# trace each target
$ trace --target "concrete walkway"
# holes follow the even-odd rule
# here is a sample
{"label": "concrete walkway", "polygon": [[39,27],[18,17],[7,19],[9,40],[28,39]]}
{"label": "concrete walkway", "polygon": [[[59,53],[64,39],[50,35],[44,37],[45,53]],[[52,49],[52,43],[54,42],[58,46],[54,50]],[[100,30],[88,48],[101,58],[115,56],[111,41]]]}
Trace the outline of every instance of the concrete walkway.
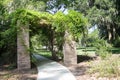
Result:
{"label": "concrete walkway", "polygon": [[38,75],[37,80],[76,80],[72,73],[64,66],[54,61],[48,59],[42,56],[36,54],[34,55],[37,59],[38,61],[39,59],[38,64]]}

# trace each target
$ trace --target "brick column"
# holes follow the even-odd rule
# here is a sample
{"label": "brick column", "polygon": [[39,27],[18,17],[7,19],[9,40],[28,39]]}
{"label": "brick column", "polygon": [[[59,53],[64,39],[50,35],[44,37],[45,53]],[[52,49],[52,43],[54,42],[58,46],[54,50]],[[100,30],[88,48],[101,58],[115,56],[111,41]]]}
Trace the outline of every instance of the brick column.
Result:
{"label": "brick column", "polygon": [[19,70],[26,69],[30,69],[31,66],[30,61],[30,53],[28,49],[29,49],[29,25],[28,24],[24,25],[21,25],[18,21],[19,28],[18,26],[17,37],[17,67]]}
{"label": "brick column", "polygon": [[65,32],[65,36],[64,37],[65,41],[63,47],[64,60],[64,64],[67,66],[73,65],[77,64],[77,60],[76,47],[76,42],[72,40],[72,36],[67,32]]}

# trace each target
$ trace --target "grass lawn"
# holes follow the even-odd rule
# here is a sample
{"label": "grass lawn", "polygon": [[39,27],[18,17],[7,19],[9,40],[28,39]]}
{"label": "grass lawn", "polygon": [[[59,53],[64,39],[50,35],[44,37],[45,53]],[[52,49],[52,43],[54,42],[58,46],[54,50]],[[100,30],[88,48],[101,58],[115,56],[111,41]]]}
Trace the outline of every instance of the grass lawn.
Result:
{"label": "grass lawn", "polygon": [[[89,55],[90,56],[95,55],[95,48],[94,47],[92,48],[85,48],[87,49],[83,48],[78,48],[77,51],[77,55]],[[52,56],[50,51],[42,49],[34,51],[36,52],[36,53],[46,57],[51,57]]]}
{"label": "grass lawn", "polygon": [[94,47],[89,47],[91,48],[77,48],[77,55],[82,55],[91,56],[95,56],[96,55],[95,52],[96,52]]}
{"label": "grass lawn", "polygon": [[42,50],[37,50],[35,51],[36,53],[48,58],[50,58],[52,56],[51,52],[47,50],[41,49]]}

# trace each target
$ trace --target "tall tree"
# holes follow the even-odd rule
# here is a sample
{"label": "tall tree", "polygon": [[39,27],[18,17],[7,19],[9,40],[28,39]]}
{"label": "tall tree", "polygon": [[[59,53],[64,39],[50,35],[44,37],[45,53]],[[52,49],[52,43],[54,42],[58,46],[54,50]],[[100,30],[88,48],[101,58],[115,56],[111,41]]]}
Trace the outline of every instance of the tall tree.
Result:
{"label": "tall tree", "polygon": [[0,3],[0,50],[1,54],[0,52],[0,58],[4,61],[0,61],[4,64],[16,64],[15,60],[16,62],[16,42],[15,44],[16,40],[16,35],[15,28],[11,27],[10,26],[10,18],[8,18],[9,14],[8,7],[8,5],[10,1],[8,0],[1,0]]}

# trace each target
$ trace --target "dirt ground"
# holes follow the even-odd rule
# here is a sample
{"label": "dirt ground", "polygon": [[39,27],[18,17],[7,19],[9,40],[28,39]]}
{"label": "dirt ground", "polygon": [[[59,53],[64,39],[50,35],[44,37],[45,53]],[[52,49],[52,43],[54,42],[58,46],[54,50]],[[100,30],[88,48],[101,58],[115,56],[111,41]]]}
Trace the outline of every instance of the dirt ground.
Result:
{"label": "dirt ground", "polygon": [[[90,74],[86,71],[88,71],[89,68],[90,70],[90,66],[86,60],[85,61],[83,60],[84,61],[80,60],[82,61],[76,65],[75,65],[68,67],[69,69],[73,74],[76,78],[78,80],[120,80],[120,76],[116,78],[117,77],[109,77],[111,78],[105,77],[97,77],[98,75],[98,73]],[[98,63],[99,59],[99,58],[94,59],[93,57],[93,60],[89,58],[89,59],[90,60],[94,61],[95,65],[97,60]]]}
{"label": "dirt ground", "polygon": [[33,68],[33,69],[21,71],[19,71],[16,69],[12,70],[8,70],[4,69],[0,70],[0,80],[36,80],[37,78],[37,72],[36,68]]}
{"label": "dirt ground", "polygon": [[[113,77],[109,78],[105,77],[95,77],[99,74],[97,73],[91,74],[87,73],[87,71],[90,67],[90,66],[87,61],[90,60],[95,61],[100,60],[98,59],[92,60],[91,58],[87,58],[88,60],[86,60],[86,57],[84,58],[82,59],[83,58],[79,58],[82,60],[77,60],[79,61],[77,65],[73,65],[68,67],[69,69],[73,74],[76,78],[78,80],[120,80],[120,76],[119,78]],[[36,80],[37,78],[37,70],[38,69],[34,68],[30,70],[19,71],[15,69],[14,70],[10,70],[2,69],[0,67],[0,80]],[[59,63],[64,64],[62,62]]]}

